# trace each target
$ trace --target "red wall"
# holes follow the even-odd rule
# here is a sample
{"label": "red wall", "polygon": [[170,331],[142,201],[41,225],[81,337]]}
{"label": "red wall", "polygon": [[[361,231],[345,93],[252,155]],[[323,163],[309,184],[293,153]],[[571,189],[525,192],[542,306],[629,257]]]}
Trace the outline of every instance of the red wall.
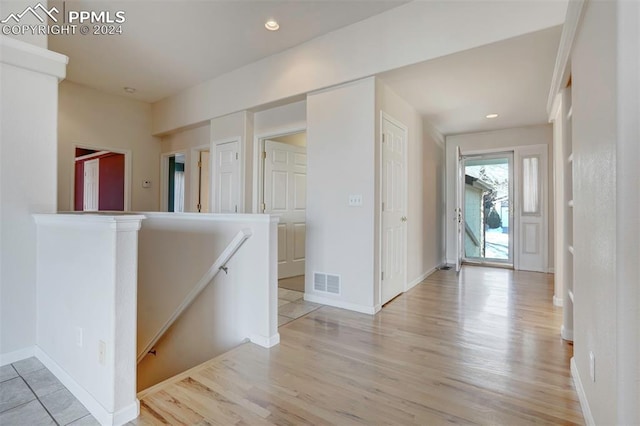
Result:
{"label": "red wall", "polygon": [[84,171],[84,161],[77,161],[75,164],[75,184],[74,207],[74,211],[82,211],[83,207]]}
{"label": "red wall", "polygon": [[112,153],[99,158],[99,210],[124,211],[124,155]]}
{"label": "red wall", "polygon": [[99,197],[98,210],[124,211],[124,154],[109,153],[99,157],[95,157],[80,161],[76,161],[75,166],[75,194],[74,209],[77,211],[83,211],[84,170],[84,162],[93,159],[99,158]]}

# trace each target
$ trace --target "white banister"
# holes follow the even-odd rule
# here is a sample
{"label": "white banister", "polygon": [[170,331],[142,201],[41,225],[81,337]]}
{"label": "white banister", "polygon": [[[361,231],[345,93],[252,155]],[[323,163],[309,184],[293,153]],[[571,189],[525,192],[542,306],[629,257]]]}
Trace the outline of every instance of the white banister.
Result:
{"label": "white banister", "polygon": [[242,229],[236,235],[214,262],[209,269],[199,280],[193,289],[187,295],[183,301],[161,328],[138,355],[136,363],[140,363],[149,352],[154,347],[167,331],[190,305],[193,303],[198,296],[216,276],[220,270],[226,270],[226,265],[233,256],[242,245],[252,234],[251,229]]}

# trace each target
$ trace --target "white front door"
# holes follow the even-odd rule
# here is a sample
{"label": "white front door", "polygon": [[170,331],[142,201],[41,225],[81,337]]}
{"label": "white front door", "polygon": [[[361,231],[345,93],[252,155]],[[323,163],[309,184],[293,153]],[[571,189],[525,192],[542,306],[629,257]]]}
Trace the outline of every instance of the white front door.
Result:
{"label": "white front door", "polygon": [[516,216],[518,223],[518,233],[516,269],[541,272],[547,272],[548,234],[548,207],[547,203],[548,195],[548,164],[547,145],[537,145],[519,148],[517,152],[516,171],[518,178],[517,209]]}
{"label": "white front door", "polygon": [[264,213],[278,215],[280,220],[278,226],[278,279],[305,274],[306,205],[306,148],[268,140],[265,143],[264,188]]}
{"label": "white front door", "polygon": [[239,208],[240,194],[240,167],[238,141],[217,144],[215,148],[214,180],[214,194],[213,213],[237,213]]}
{"label": "white front door", "polygon": [[381,238],[382,250],[381,303],[386,303],[404,291],[406,283],[405,261],[406,253],[406,159],[407,134],[406,129],[383,117],[382,125],[382,234]]}
{"label": "white front door", "polygon": [[83,211],[97,211],[99,207],[99,159],[86,161],[84,164],[83,206]]}

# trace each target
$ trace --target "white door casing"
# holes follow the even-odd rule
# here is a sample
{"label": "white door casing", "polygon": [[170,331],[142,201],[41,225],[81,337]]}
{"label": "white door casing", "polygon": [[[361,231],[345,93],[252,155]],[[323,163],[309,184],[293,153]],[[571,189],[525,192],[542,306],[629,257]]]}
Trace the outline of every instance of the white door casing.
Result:
{"label": "white door casing", "polygon": [[459,145],[456,148],[457,179],[456,192],[456,204],[454,220],[456,223],[457,233],[456,268],[456,272],[460,272],[462,263],[462,259],[464,255],[464,251],[463,244],[464,244],[463,233],[464,226],[463,221],[464,219],[462,213],[464,186],[464,169],[462,155]]}
{"label": "white door casing", "polygon": [[240,205],[240,166],[238,142],[232,142],[220,143],[215,145],[215,159],[213,167],[213,213],[237,213]]}
{"label": "white door casing", "polygon": [[516,216],[518,237],[515,264],[515,269],[542,272],[547,272],[548,230],[548,145],[534,145],[533,146],[519,147],[516,152],[515,170],[517,178],[516,205]]}
{"label": "white door casing", "polygon": [[197,206],[198,212],[207,213],[211,211],[210,200],[210,150],[203,150],[199,152],[198,166],[199,172],[199,176],[198,189],[199,193]]}
{"label": "white door casing", "polygon": [[381,198],[382,202],[381,225],[382,229],[381,242],[381,303],[383,304],[389,301],[405,290],[406,282],[406,221],[406,168],[407,128],[398,123],[383,114],[382,119],[381,155],[382,159],[382,173]]}
{"label": "white door casing", "polygon": [[89,160],[84,163],[84,173],[83,196],[83,211],[97,211],[99,207],[99,159]]}
{"label": "white door casing", "polygon": [[264,212],[279,216],[278,233],[278,279],[305,274],[306,204],[306,167],[307,161],[306,148],[273,141],[266,139],[265,144],[264,185]]}

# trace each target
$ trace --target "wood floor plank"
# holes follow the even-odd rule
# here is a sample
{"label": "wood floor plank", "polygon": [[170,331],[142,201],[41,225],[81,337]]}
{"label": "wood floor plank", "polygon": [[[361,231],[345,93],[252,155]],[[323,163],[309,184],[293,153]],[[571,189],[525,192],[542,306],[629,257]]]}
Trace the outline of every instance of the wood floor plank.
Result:
{"label": "wood floor plank", "polygon": [[143,395],[138,424],[217,424],[338,425],[387,424],[397,425],[480,424],[524,425],[529,424],[585,424],[568,367],[573,347],[560,339],[559,332],[562,310],[552,305],[553,275],[478,267],[464,267],[460,274],[450,271],[438,271],[408,292],[389,303],[375,317],[330,307],[323,307],[280,328],[281,344],[269,350],[247,343],[193,370],[187,377]]}

